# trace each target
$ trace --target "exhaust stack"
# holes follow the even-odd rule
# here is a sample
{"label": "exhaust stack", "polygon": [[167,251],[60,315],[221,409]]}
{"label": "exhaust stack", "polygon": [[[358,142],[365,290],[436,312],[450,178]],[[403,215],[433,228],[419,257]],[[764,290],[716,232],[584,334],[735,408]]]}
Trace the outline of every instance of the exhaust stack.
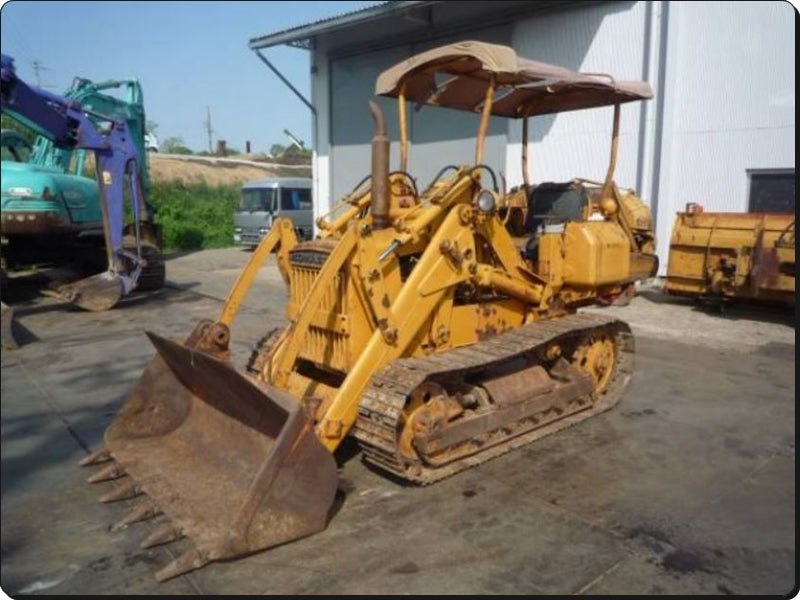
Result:
{"label": "exhaust stack", "polygon": [[371,164],[372,184],[372,200],[373,230],[386,229],[389,225],[389,143],[383,111],[374,101],[370,101],[369,105],[375,124],[375,132],[372,142],[372,160]]}

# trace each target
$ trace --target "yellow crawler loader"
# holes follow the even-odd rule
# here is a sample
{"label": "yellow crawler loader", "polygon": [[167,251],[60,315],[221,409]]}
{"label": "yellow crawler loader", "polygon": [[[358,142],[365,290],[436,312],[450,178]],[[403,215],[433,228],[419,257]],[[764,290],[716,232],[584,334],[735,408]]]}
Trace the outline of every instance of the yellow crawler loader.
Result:
{"label": "yellow crawler loader", "polygon": [[[102,501],[147,496],[116,528],[163,513],[169,521],[143,542],[146,547],[186,536],[194,547],[155,574],[162,581],[217,560],[237,557],[325,529],[337,486],[335,452],[347,435],[357,438],[366,460],[391,474],[417,484],[429,484],[611,408],[625,390],[633,370],[634,342],[628,325],[612,317],[577,312],[578,308],[621,293],[634,282],[654,275],[657,263],[649,209],[631,192],[619,189],[613,182],[621,104],[651,98],[649,84],[616,82],[608,76],[586,75],[518,57],[510,47],[466,41],[421,53],[382,73],[375,94],[398,98],[401,139],[400,169],[391,172],[385,121],[377,104],[369,103],[375,123],[370,176],[318,223],[319,237],[298,243],[291,221],[278,220],[243,270],[217,320],[201,321],[182,343],[147,332],[158,351],[105,435],[105,447],[84,459],[84,465],[106,462],[90,481],[119,480]],[[529,185],[505,195],[481,156],[490,115],[519,119],[597,106],[614,106],[611,160],[604,183],[575,180],[556,188]],[[407,172],[406,102],[452,107],[480,114],[474,165],[448,165],[421,191]],[[257,270],[273,251],[289,290],[286,327],[264,337],[244,371],[230,364],[229,327]],[[563,218],[537,190],[583,197],[578,219]]]}

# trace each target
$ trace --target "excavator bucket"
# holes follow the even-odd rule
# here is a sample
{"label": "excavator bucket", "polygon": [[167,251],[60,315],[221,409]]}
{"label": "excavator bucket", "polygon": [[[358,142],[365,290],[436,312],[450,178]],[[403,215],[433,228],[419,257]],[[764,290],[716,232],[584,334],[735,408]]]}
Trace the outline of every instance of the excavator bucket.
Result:
{"label": "excavator bucket", "polygon": [[[114,461],[90,478],[90,482],[126,477],[127,481],[105,495],[100,501],[118,500],[144,493],[149,498],[116,525],[115,529],[162,513],[170,520],[142,543],[148,547],[186,536],[195,546],[155,574],[160,582],[212,562],[244,555],[324,530],[339,482],[334,458],[316,437],[312,423],[301,404],[289,394],[238,373],[226,359],[227,351],[201,350],[194,332],[183,345],[147,332],[158,352],[149,364],[124,406],[106,432],[106,449],[84,459],[83,465],[110,459]],[[211,335],[222,335],[227,348],[227,327],[218,323],[211,328]],[[208,321],[198,328],[209,331]]]}
{"label": "excavator bucket", "polygon": [[73,283],[59,285],[51,295],[61,301],[73,304],[88,311],[99,312],[109,310],[118,303],[123,294],[123,283],[119,276],[106,271],[80,280]]}

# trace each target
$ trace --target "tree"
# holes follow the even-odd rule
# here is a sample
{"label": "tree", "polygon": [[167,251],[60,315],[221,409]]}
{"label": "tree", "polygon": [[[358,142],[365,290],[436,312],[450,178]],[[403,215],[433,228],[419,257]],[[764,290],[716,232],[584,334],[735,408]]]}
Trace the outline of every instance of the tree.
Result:
{"label": "tree", "polygon": [[24,136],[31,144],[33,144],[37,136],[35,131],[13,118],[6,115],[2,115],[1,122],[2,129],[10,129],[18,132]]}
{"label": "tree", "polygon": [[191,150],[185,146],[185,144],[182,138],[177,136],[173,136],[165,139],[162,145],[162,152],[169,154],[194,154]]}
{"label": "tree", "polygon": [[296,144],[293,144],[283,152],[283,157],[299,157],[310,158],[312,155],[312,151],[306,148],[297,146]]}

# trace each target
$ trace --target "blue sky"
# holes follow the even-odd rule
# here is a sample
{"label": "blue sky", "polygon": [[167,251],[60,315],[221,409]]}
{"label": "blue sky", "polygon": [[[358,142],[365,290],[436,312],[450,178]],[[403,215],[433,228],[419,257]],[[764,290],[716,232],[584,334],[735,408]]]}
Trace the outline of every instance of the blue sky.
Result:
{"label": "blue sky", "polygon": [[[284,127],[311,147],[311,115],[309,110],[248,47],[249,39],[373,5],[379,2],[323,1],[264,2],[252,1],[54,1],[10,0],[0,7],[1,52],[13,56],[18,75],[31,86],[37,83],[34,61],[42,65],[37,78],[47,90],[62,94],[76,75],[95,81],[138,78],[143,89],[147,119],[156,123],[159,140],[178,136],[194,151],[206,150],[209,144],[205,123],[210,108],[214,147],[219,138],[243,152],[249,139],[253,152],[267,152],[273,143],[289,145]],[[261,51],[303,95],[310,97],[309,51],[280,46]]]}

